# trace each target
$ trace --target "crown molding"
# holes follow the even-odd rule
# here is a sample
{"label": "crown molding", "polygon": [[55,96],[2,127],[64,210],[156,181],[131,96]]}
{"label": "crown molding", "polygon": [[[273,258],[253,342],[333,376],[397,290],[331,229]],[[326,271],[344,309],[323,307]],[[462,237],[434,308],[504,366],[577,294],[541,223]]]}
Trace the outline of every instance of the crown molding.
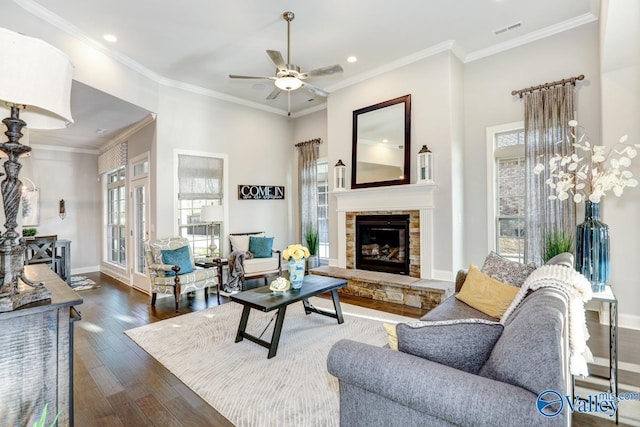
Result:
{"label": "crown molding", "polygon": [[99,150],[95,149],[80,148],[74,147],[62,146],[58,146],[42,144],[35,144],[31,146],[33,150],[45,150],[62,152],[66,152],[84,154],[98,155],[100,154]]}
{"label": "crown molding", "polygon": [[350,78],[324,88],[325,91],[333,92],[364,81],[418,61],[438,54],[443,52],[450,51],[455,44],[455,40],[449,40],[393,61],[375,69],[357,75]]}
{"label": "crown molding", "polygon": [[154,121],[156,117],[156,114],[149,114],[138,122],[131,126],[121,133],[111,139],[106,143],[102,145],[99,149],[99,155],[104,153],[116,145],[125,141],[132,135],[136,133]]}
{"label": "crown molding", "polygon": [[[503,52],[598,20],[599,0],[592,0],[591,7],[591,12],[502,43],[467,54],[461,46],[454,40],[449,40],[390,62],[370,71],[359,74],[350,78],[324,88],[328,93],[336,91],[446,51],[451,52],[464,63],[470,62]],[[33,0],[13,0],[23,9],[77,39],[91,46],[125,66],[153,81],[161,85],[174,88],[267,112],[284,116],[288,116],[288,111],[222,93],[195,85],[164,77],[145,67],[127,56],[113,50],[89,36],[76,27],[37,3]],[[326,108],[326,104],[296,112],[292,117],[299,117]]]}
{"label": "crown molding", "polygon": [[327,109],[327,105],[326,101],[322,104],[320,104],[300,111],[295,113],[292,113],[291,117],[294,118],[302,117],[303,116]]}
{"label": "crown molding", "polygon": [[162,76],[151,70],[125,55],[113,50],[84,33],[78,28],[62,18],[32,0],[15,0],[13,1],[28,12],[42,19],[57,28],[82,42],[87,44],[120,63],[147,78],[161,85],[172,87],[213,98],[242,105],[272,113],[287,116],[288,112],[286,111],[215,91],[191,84],[175,80]]}
{"label": "crown molding", "polygon": [[467,55],[463,61],[465,63],[470,62],[497,54],[538,40],[593,22],[598,20],[598,16],[591,13],[587,13],[559,23],[527,34],[502,43],[497,44],[485,49],[478,50]]}

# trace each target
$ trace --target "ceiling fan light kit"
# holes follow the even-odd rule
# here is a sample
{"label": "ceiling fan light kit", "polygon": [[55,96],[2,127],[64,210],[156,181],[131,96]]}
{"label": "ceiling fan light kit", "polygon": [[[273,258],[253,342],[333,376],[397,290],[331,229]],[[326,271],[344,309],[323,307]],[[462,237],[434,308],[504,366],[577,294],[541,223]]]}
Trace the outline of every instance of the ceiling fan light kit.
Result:
{"label": "ceiling fan light kit", "polygon": [[302,85],[302,81],[295,77],[285,76],[275,80],[275,84],[279,89],[289,91],[299,89]]}
{"label": "ceiling fan light kit", "polygon": [[[308,83],[304,80],[308,78],[325,76],[343,72],[342,67],[338,64],[331,66],[319,68],[308,72],[302,72],[299,66],[290,63],[290,23],[296,17],[293,12],[288,11],[283,13],[282,17],[287,23],[287,59],[286,64],[280,51],[271,50],[266,50],[267,54],[271,60],[276,66],[276,77],[260,76],[228,75],[233,79],[252,79],[273,80],[276,87],[265,99],[272,100],[277,98],[281,91],[286,91],[289,97],[288,103],[290,106],[290,93],[302,87],[315,95],[323,97],[329,96],[327,92]],[[292,113],[288,111],[289,116]]]}

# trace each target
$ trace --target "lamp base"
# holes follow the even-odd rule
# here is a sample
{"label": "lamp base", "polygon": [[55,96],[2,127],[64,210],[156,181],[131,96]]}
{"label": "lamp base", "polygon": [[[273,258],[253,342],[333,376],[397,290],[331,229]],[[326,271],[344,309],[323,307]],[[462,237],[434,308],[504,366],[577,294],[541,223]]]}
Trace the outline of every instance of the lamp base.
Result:
{"label": "lamp base", "polygon": [[34,288],[21,282],[19,284],[17,293],[4,297],[0,297],[0,313],[12,311],[25,305],[42,301],[51,300],[51,292],[46,287],[42,286]]}
{"label": "lamp base", "polygon": [[213,257],[215,256],[215,251],[217,250],[217,246],[212,240],[212,242],[209,247],[210,256]]}
{"label": "lamp base", "polygon": [[51,292],[45,287],[43,283],[33,283],[24,276],[24,245],[15,243],[7,245],[5,241],[0,241],[0,281],[0,312],[12,311],[25,305],[40,301],[51,300]]}

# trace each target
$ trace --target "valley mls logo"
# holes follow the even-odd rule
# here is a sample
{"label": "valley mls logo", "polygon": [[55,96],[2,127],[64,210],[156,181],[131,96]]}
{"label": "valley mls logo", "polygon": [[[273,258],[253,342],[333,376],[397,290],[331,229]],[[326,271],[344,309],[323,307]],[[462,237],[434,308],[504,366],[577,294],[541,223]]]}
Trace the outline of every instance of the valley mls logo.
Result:
{"label": "valley mls logo", "polygon": [[252,185],[238,185],[238,200],[281,200],[285,198],[285,186],[274,186]]}
{"label": "valley mls logo", "polygon": [[614,417],[621,402],[625,400],[640,400],[640,394],[632,392],[623,392],[616,395],[610,392],[604,392],[588,395],[584,397],[577,395],[573,398],[569,395],[563,395],[554,390],[546,390],[538,395],[536,402],[536,406],[539,413],[546,417],[554,417],[560,414],[565,406],[572,412],[585,413],[597,413],[606,414],[610,417]]}

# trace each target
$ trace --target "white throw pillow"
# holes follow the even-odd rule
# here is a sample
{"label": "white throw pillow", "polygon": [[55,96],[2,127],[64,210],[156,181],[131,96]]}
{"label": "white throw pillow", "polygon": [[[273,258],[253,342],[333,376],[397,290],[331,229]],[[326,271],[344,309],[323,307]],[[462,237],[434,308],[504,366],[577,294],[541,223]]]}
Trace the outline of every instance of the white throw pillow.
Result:
{"label": "white throw pillow", "polygon": [[[231,251],[241,251],[245,252],[249,251],[250,235],[230,235],[229,238],[231,245]],[[264,237],[265,233],[261,232],[263,233],[253,234],[250,236],[259,237]]]}

